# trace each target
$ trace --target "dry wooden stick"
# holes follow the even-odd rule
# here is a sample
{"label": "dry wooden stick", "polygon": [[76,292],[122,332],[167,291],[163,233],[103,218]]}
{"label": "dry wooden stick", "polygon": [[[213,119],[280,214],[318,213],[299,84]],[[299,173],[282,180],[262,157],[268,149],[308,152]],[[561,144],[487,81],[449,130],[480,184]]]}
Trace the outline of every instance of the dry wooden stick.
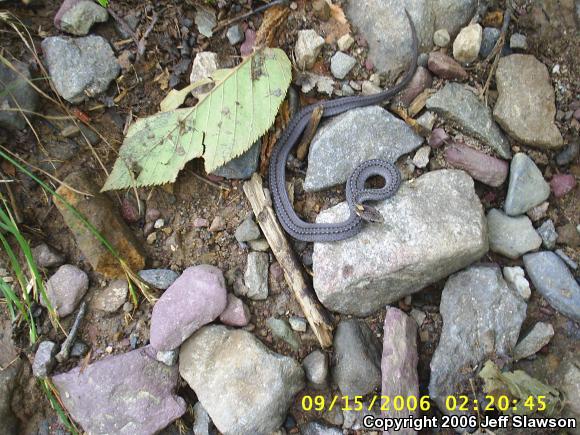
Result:
{"label": "dry wooden stick", "polygon": [[328,313],[316,299],[310,286],[307,282],[303,271],[275,215],[269,194],[263,187],[262,178],[255,172],[250,180],[244,183],[243,189],[251,205],[258,222],[276,258],[284,271],[286,281],[292,290],[322,348],[328,348],[332,345],[333,337],[333,327]]}
{"label": "dry wooden stick", "polygon": [[296,155],[297,158],[302,161],[305,159],[308,154],[310,144],[317,130],[319,124],[321,120],[323,113],[323,106],[316,106],[312,113],[309,123],[300,143],[297,148]]}

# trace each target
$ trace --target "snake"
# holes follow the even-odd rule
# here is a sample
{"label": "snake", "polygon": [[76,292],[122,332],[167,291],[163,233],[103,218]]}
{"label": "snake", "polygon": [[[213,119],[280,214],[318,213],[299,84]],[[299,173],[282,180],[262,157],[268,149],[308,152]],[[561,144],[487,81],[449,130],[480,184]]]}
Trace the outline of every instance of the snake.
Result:
{"label": "snake", "polygon": [[[416,31],[413,21],[408,12],[405,10],[412,34],[412,61],[400,82],[391,88],[375,94],[364,96],[352,96],[323,101],[304,107],[293,116],[274,147],[271,156],[268,175],[270,191],[275,213],[285,231],[295,239],[306,242],[330,242],[348,239],[358,234],[363,229],[363,222],[382,222],[382,216],[375,208],[364,203],[371,201],[379,201],[387,199],[395,195],[401,183],[401,175],[394,163],[379,159],[372,159],[364,162],[357,166],[347,179],[345,190],[346,201],[350,212],[347,220],[337,223],[310,223],[301,219],[294,210],[286,189],[285,179],[286,163],[291,151],[299,141],[308,125],[314,111],[322,109],[322,118],[327,118],[341,114],[352,109],[378,104],[393,97],[408,85],[416,71],[418,54],[418,43]],[[364,185],[372,176],[378,176],[384,179],[384,186],[377,188],[368,188]]]}

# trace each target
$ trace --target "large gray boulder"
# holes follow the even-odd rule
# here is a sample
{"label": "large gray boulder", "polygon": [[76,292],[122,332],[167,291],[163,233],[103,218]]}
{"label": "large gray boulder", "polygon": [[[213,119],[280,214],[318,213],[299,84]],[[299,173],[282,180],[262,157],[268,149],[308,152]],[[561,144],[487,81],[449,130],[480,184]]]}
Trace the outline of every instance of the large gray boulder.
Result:
{"label": "large gray boulder", "polygon": [[222,325],[205,327],[198,331],[181,346],[179,361],[179,372],[194,391],[219,431],[225,435],[242,434],[268,435],[282,425],[295,396],[304,386],[304,371],[298,362],[291,358],[274,353],[267,348],[249,332],[241,330],[230,330]]}
{"label": "large gray boulder", "polygon": [[[411,182],[405,182],[393,198],[376,204],[384,219],[384,224],[367,224],[357,236],[344,241],[329,243],[315,243],[313,256],[314,288],[321,302],[330,310],[360,316],[365,316],[405,296],[413,293],[469,265],[485,254],[488,249],[487,225],[482,206],[474,190],[474,182],[465,172],[456,170],[441,170],[427,173]],[[338,222],[344,220],[348,214],[346,202],[320,213],[316,222]]]}

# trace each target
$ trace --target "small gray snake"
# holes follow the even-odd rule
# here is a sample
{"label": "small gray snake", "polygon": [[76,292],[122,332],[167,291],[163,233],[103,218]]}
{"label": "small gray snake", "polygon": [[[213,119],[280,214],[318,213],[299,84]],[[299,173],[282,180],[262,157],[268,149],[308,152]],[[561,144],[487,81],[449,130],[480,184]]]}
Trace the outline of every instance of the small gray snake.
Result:
{"label": "small gray snake", "polygon": [[[346,184],[346,198],[350,212],[348,220],[338,223],[309,223],[302,220],[295,212],[289,199],[285,184],[285,166],[290,152],[297,143],[307,126],[315,108],[322,106],[322,117],[326,118],[340,114],[352,109],[377,104],[395,95],[409,83],[413,76],[417,67],[418,43],[414,24],[409,14],[405,11],[411,27],[412,39],[413,60],[400,83],[388,90],[373,95],[346,97],[314,104],[301,109],[291,120],[272,152],[269,171],[269,183],[275,212],[281,224],[289,235],[296,239],[309,242],[328,242],[342,240],[352,237],[361,232],[363,220],[372,221],[373,219],[363,214],[379,214],[371,207],[361,205],[367,201],[384,200],[394,195],[400,186],[401,179],[399,171],[392,162],[376,159],[366,161],[357,167],[349,177]],[[366,181],[371,177],[377,175],[384,178],[385,184],[382,188],[365,188]]]}

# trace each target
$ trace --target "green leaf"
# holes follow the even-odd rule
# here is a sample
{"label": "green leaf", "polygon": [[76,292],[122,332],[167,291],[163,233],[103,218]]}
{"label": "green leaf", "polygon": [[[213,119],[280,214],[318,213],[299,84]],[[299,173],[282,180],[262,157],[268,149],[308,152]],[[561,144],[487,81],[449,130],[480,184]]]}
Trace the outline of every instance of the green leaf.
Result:
{"label": "green leaf", "polygon": [[206,171],[210,173],[246,151],[273,123],[279,107],[283,101],[291,79],[291,64],[285,53],[280,49],[265,48],[257,51],[234,69],[216,71],[211,77],[215,85],[208,93],[203,95],[195,107],[163,112],[138,120],[130,127],[112,171],[104,186],[103,191],[143,186],[158,185],[175,181],[179,172],[187,162],[197,157],[204,157]]}

